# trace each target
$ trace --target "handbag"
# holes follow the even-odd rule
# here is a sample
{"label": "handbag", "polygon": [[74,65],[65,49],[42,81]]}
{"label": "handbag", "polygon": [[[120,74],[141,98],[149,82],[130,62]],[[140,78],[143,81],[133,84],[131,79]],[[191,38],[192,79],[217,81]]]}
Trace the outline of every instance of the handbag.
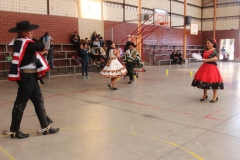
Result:
{"label": "handbag", "polygon": [[8,61],[12,61],[12,57],[10,56],[8,56],[4,58],[6,59],[4,60]]}

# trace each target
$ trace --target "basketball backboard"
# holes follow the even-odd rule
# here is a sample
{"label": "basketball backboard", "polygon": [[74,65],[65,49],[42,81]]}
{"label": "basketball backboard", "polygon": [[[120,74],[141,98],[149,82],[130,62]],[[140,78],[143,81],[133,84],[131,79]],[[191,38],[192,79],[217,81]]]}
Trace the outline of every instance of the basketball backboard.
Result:
{"label": "basketball backboard", "polygon": [[195,24],[191,23],[190,26],[190,34],[194,35],[198,35],[198,24]]}
{"label": "basketball backboard", "polygon": [[153,11],[154,15],[153,16],[153,25],[155,26],[170,27],[170,23],[168,21],[168,11],[156,8],[154,8]]}

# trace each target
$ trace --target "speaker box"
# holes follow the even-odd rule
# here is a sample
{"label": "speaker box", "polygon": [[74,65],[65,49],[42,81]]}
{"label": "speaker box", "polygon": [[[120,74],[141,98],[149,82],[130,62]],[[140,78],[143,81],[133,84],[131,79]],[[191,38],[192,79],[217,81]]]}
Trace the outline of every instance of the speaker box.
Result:
{"label": "speaker box", "polygon": [[191,23],[191,16],[185,16],[185,25],[190,25]]}

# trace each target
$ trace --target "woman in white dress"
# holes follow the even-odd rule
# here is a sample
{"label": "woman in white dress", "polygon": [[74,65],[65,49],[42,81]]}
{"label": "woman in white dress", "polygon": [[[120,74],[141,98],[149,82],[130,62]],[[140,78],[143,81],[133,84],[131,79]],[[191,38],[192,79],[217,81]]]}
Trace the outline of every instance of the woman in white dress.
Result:
{"label": "woman in white dress", "polygon": [[127,74],[127,70],[126,69],[118,60],[120,57],[119,51],[115,49],[115,43],[113,41],[109,40],[107,40],[106,43],[107,43],[107,47],[106,54],[108,61],[106,65],[100,73],[100,75],[106,78],[111,78],[111,80],[110,84],[106,85],[111,89],[109,90],[117,90],[116,86],[115,88],[115,83],[118,77],[119,77],[123,76]]}

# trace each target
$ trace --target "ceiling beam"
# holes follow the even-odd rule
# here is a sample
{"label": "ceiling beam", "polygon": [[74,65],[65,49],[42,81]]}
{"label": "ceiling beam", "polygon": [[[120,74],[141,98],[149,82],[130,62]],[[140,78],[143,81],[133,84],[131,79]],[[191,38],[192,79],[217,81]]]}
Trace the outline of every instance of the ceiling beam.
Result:
{"label": "ceiling beam", "polygon": [[210,0],[210,1],[203,4],[204,7],[206,5],[213,2],[215,0]]}

